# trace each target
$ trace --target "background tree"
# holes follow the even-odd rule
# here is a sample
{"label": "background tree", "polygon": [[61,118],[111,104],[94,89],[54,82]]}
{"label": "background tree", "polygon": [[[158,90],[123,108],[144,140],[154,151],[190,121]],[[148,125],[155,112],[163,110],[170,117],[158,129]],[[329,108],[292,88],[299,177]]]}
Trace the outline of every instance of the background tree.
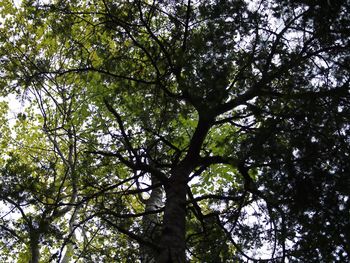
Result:
{"label": "background tree", "polygon": [[[69,216],[69,222],[62,217],[44,222],[46,226],[52,226],[56,220],[66,221],[59,228],[64,238],[55,237],[58,242],[49,248],[62,247],[56,254],[46,255],[65,261],[125,261],[140,258],[142,262],[229,262],[253,260],[276,262],[289,260],[298,262],[313,261],[345,261],[349,259],[349,144],[349,1],[202,1],[72,1],[45,2],[24,0],[18,9],[6,0],[2,5],[1,51],[2,87],[4,94],[17,92],[23,94],[31,109],[41,112],[28,128],[42,127],[44,149],[52,147],[61,164],[60,179],[69,185],[65,189],[55,188],[51,195],[62,195],[62,204],[58,201],[43,209],[39,206],[44,185],[38,186],[40,191],[33,192],[34,212],[39,215],[53,207],[63,206]],[[13,186],[7,175],[30,180],[35,177],[28,161],[19,162],[4,155],[2,159],[4,183]],[[20,239],[15,235],[21,225],[9,227],[9,221],[3,219],[2,228],[16,244],[30,246],[30,239]],[[33,143],[25,140],[28,151],[36,152]],[[21,190],[29,186],[25,179],[17,183]],[[53,179],[55,174],[46,173],[38,177]],[[45,151],[41,151],[37,158],[46,160]],[[27,159],[20,151],[16,158]],[[12,135],[4,125],[7,136]],[[0,198],[6,202],[6,194]]]}

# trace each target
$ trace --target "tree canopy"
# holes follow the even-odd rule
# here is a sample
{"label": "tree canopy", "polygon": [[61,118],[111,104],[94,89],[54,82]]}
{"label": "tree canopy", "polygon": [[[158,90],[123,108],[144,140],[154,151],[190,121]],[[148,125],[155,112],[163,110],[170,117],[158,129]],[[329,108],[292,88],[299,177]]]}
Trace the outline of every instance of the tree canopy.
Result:
{"label": "tree canopy", "polygon": [[[2,97],[0,104],[0,208],[0,262],[156,262],[160,263],[207,262],[345,262],[350,260],[350,91],[350,0],[293,1],[197,0],[178,1],[164,0],[25,0],[15,3],[10,0],[3,0],[0,5],[0,90]],[[20,104],[20,109],[14,109],[14,95]]]}

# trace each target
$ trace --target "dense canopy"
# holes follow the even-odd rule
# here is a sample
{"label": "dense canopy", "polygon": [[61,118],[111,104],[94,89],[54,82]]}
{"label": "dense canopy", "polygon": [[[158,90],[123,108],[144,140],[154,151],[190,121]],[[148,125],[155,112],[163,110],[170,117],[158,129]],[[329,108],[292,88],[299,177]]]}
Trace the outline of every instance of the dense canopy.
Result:
{"label": "dense canopy", "polygon": [[350,262],[350,90],[350,1],[276,0],[192,0],[183,1],[161,0],[2,0],[0,6],[0,133],[0,262],[156,262],[160,263],[209,262]]}

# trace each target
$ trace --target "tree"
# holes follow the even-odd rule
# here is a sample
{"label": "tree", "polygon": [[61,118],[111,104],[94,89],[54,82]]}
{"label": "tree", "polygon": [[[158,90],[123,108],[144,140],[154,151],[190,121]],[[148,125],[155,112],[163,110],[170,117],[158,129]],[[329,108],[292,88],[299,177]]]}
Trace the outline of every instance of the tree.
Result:
{"label": "tree", "polygon": [[[324,262],[349,260],[350,251],[349,192],[349,32],[349,1],[177,1],[37,1],[25,1],[17,8],[7,1],[2,4],[1,51],[2,94],[21,94],[31,115],[18,115],[18,129],[11,133],[7,124],[2,127],[8,145],[3,145],[1,199],[14,212],[21,213],[20,219],[2,216],[1,230],[11,242],[3,246],[19,250],[25,245],[31,262],[48,261],[57,258],[63,262],[77,261],[126,262],[139,259],[143,262],[208,262],[267,261]],[[6,106],[2,107],[2,118],[6,119]],[[29,229],[19,235],[18,231],[25,227]],[[44,223],[34,224],[34,219]]]}

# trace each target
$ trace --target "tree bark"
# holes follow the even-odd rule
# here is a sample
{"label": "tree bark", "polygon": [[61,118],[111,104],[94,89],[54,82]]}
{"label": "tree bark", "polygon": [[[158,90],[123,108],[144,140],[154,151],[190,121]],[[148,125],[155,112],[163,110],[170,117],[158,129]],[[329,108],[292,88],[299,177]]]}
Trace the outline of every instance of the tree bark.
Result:
{"label": "tree bark", "polygon": [[[70,236],[67,244],[66,245],[66,250],[62,260],[61,263],[69,263],[72,256],[74,253],[74,247],[73,245],[76,240],[75,229],[76,229],[75,224],[77,220],[78,213],[81,208],[81,205],[77,205],[79,206],[76,206],[73,212],[68,225],[69,226],[69,230]],[[75,193],[72,199],[76,200],[76,193]]]}
{"label": "tree bark", "polygon": [[160,252],[156,262],[159,263],[184,263],[186,259],[185,247],[186,243],[185,237],[186,231],[186,203],[187,185],[190,174],[197,165],[199,158],[202,145],[214,120],[214,116],[205,111],[205,114],[199,114],[199,120],[195,131],[191,139],[187,153],[183,160],[172,170],[170,179],[165,185],[166,199],[163,222],[162,235],[160,241]]}
{"label": "tree bark", "polygon": [[185,232],[186,210],[186,199],[187,179],[189,174],[180,169],[173,172],[170,182],[165,186],[166,196],[166,201],[164,214],[162,236],[160,242],[160,253],[156,261],[158,263],[181,263],[185,262]]}
{"label": "tree bark", "polygon": [[30,246],[31,258],[29,263],[39,263],[40,256],[39,243],[40,233],[39,235],[38,231],[34,228],[30,230]]}
{"label": "tree bark", "polygon": [[[142,223],[143,231],[143,235],[152,242],[159,239],[160,235],[160,219],[158,214],[148,214],[143,216]],[[157,187],[152,190],[149,199],[146,200],[145,212],[150,212],[159,210],[159,208],[163,207],[163,191],[162,187]],[[154,249],[142,244],[140,245],[141,253],[141,263],[155,263],[156,252]],[[152,186],[157,185],[159,182],[156,177],[156,176],[151,175]]]}

